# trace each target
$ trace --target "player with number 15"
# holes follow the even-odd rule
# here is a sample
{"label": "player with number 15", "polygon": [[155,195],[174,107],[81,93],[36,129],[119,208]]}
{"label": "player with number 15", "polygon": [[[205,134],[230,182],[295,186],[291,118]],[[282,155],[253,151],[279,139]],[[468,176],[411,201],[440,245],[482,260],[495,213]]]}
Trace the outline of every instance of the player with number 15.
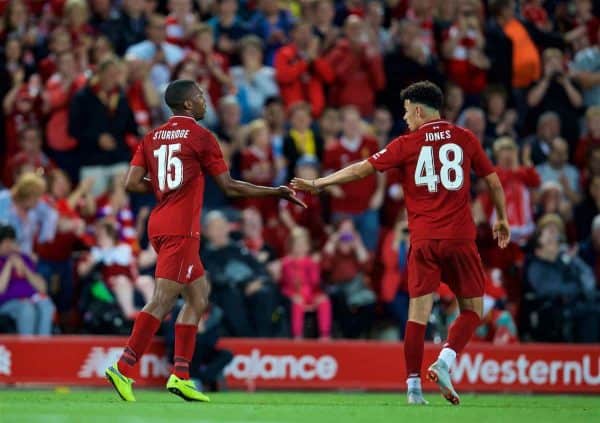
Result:
{"label": "player with number 15", "polygon": [[199,321],[207,306],[209,289],[199,257],[200,237],[200,222],[204,190],[204,174],[210,174],[222,190],[229,196],[276,196],[306,207],[289,187],[262,187],[232,179],[217,142],[212,133],[195,123],[204,117],[206,106],[203,92],[193,80],[178,80],[169,84],[165,93],[165,101],[174,114],[168,122],[147,134],[139,145],[131,164],[125,183],[128,190],[136,192],[154,191],[158,201],[148,221],[148,236],[157,254],[156,271],[156,285],[153,297],[137,317],[125,349],[118,362],[107,369],[106,376],[124,401],[135,401],[132,389],[134,368],[149,345],[163,318],[172,308],[179,295],[183,296],[185,303],[177,317],[175,328],[174,369],[167,383],[167,390],[189,401],[208,401],[208,397],[200,392],[189,376],[189,365],[194,352]]}
{"label": "player with number 15", "polygon": [[409,317],[406,328],[404,343],[408,398],[409,404],[428,404],[422,394],[420,377],[423,356],[425,331],[433,303],[433,294],[443,280],[457,296],[461,312],[449,331],[448,338],[436,362],[429,367],[427,377],[438,384],[445,398],[456,406],[460,400],[452,385],[449,373],[457,354],[463,350],[481,321],[484,287],[484,271],[475,243],[476,230],[471,213],[470,200],[470,175],[472,170],[486,181],[497,212],[497,219],[493,231],[500,247],[504,248],[510,240],[510,229],[507,221],[503,189],[490,161],[476,137],[469,131],[439,118],[443,97],[440,88],[426,80],[409,86],[401,93],[405,109],[404,118],[411,132],[392,141],[387,147],[365,160],[347,167],[326,177],[313,180],[293,179],[292,188],[315,192],[330,185],[347,183],[378,172],[398,167],[402,173],[411,242],[408,260]]}

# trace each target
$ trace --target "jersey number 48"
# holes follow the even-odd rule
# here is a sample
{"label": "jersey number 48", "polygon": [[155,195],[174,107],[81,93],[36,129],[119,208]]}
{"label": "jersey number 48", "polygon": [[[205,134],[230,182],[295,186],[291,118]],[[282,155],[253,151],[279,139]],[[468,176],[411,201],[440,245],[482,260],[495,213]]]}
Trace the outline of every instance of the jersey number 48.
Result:
{"label": "jersey number 48", "polygon": [[179,187],[183,181],[183,162],[174,154],[181,150],[181,143],[173,143],[175,144],[163,145],[153,151],[153,155],[157,158],[158,162],[157,174],[159,189],[163,192],[167,190],[173,190]]}
{"label": "jersey number 48", "polygon": [[438,192],[438,184],[440,182],[445,189],[454,191],[460,189],[463,184],[464,178],[462,166],[463,156],[463,149],[458,145],[453,143],[449,143],[441,146],[438,152],[439,159],[442,164],[439,175],[435,173],[434,150],[432,146],[423,146],[420,151],[414,176],[416,186],[421,186],[426,185],[429,192]]}

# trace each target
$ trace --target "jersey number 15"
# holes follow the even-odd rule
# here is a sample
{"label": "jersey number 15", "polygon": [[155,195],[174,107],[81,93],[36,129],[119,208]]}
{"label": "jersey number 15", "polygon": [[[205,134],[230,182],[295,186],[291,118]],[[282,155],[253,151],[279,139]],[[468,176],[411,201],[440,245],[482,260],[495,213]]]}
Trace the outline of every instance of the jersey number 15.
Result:
{"label": "jersey number 15", "polygon": [[439,159],[442,164],[439,175],[435,173],[434,150],[432,146],[423,146],[420,151],[415,170],[414,178],[416,186],[421,186],[426,185],[429,192],[437,192],[438,188],[437,186],[440,182],[445,189],[454,191],[460,189],[463,184],[464,178],[462,166],[463,158],[463,150],[459,145],[452,143],[441,145],[438,152]]}
{"label": "jersey number 15", "polygon": [[174,143],[176,144],[162,145],[153,151],[153,155],[157,158],[158,162],[157,173],[158,183],[160,191],[173,190],[179,187],[183,181],[183,162],[174,154],[181,150],[181,143]]}

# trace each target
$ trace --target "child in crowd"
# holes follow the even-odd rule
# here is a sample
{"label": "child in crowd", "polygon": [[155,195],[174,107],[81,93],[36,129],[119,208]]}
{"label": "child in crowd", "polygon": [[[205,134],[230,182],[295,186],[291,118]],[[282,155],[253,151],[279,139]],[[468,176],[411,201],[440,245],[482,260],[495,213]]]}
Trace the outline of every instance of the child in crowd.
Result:
{"label": "child in crowd", "polygon": [[281,280],[282,292],[291,302],[292,326],[292,334],[295,339],[303,338],[304,313],[316,310],[319,328],[320,338],[325,339],[330,338],[332,320],[330,299],[320,288],[320,275],[319,264],[310,255],[310,238],[307,230],[297,226],[292,232],[290,240],[290,253],[282,259],[282,275]]}

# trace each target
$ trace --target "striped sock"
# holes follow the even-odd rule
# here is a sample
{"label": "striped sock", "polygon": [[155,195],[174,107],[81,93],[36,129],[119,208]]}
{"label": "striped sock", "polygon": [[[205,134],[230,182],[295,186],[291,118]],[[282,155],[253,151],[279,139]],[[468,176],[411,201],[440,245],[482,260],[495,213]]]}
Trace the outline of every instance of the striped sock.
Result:
{"label": "striped sock", "polygon": [[118,370],[124,375],[131,378],[134,373],[135,366],[148,347],[154,335],[160,326],[160,321],[151,314],[141,311],[135,321],[133,329],[124,351],[117,364]]}

